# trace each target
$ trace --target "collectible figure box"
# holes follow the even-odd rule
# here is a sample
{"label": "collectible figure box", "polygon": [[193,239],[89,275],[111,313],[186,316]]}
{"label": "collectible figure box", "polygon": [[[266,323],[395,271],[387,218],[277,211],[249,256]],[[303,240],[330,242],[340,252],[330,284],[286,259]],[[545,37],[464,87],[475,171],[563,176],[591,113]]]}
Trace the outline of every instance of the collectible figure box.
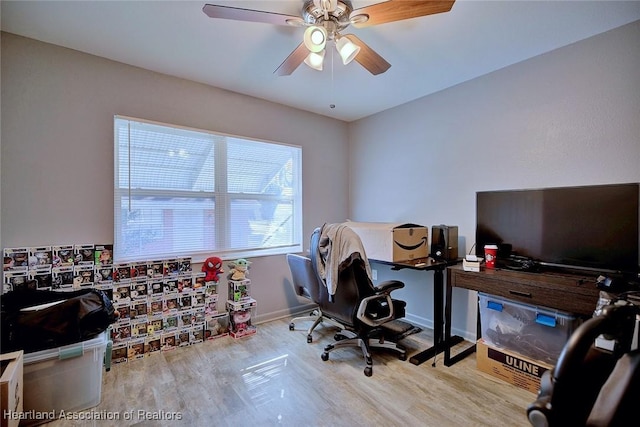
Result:
{"label": "collectible figure box", "polygon": [[245,301],[235,302],[231,300],[227,300],[227,309],[229,312],[245,310],[256,307],[257,306],[257,302],[254,298],[250,298]]}
{"label": "collectible figure box", "polygon": [[29,270],[38,270],[43,268],[50,269],[52,262],[52,248],[49,246],[45,247],[36,247],[30,248],[29,255]]}
{"label": "collectible figure box", "polygon": [[252,320],[255,316],[255,307],[234,311],[229,312],[230,324],[229,333],[234,338],[239,338],[255,334],[257,330],[255,326],[252,324]]}
{"label": "collectible figure box", "polygon": [[11,270],[14,271],[28,271],[29,255],[29,249],[25,247],[21,248],[5,248],[4,252],[3,271]]}
{"label": "collectible figure box", "polygon": [[74,250],[74,261],[75,265],[94,265],[95,261],[95,245],[91,244],[83,244],[81,245],[75,245]]}
{"label": "collectible figure box", "polygon": [[250,284],[251,282],[248,278],[243,280],[228,280],[228,296],[229,300],[236,302],[242,302],[250,300]]}
{"label": "collectible figure box", "polygon": [[239,338],[255,334],[256,332],[256,327],[252,325],[252,321],[255,317],[257,302],[253,298],[249,298],[247,301],[236,302],[229,300],[227,302],[227,309],[229,313],[229,322],[230,320],[229,331],[230,335],[234,338]]}
{"label": "collectible figure box", "polygon": [[346,224],[357,233],[361,240],[367,256],[370,259],[392,262],[410,260],[418,258],[423,258],[429,256],[428,239],[428,228],[421,225],[400,223],[347,222]]}
{"label": "collectible figure box", "polygon": [[53,257],[53,266],[74,266],[74,245],[59,245],[52,247]]}
{"label": "collectible figure box", "polygon": [[229,319],[229,313],[223,313],[207,318],[204,333],[204,338],[209,339],[214,339],[229,335],[230,320]]}

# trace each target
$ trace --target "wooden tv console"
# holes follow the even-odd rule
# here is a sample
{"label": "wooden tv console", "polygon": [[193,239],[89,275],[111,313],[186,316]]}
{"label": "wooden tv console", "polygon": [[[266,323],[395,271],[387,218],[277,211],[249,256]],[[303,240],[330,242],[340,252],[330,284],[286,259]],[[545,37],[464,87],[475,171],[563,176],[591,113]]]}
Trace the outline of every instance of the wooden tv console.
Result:
{"label": "wooden tv console", "polygon": [[472,272],[464,271],[461,265],[448,267],[447,286],[464,288],[502,297],[527,304],[541,306],[578,315],[591,316],[595,308],[599,295],[599,290],[596,286],[596,278],[592,275],[580,275],[570,274],[525,272],[501,269],[489,270],[485,269],[479,272]]}
{"label": "wooden tv console", "polygon": [[[596,286],[596,277],[588,274],[582,275],[544,272],[525,272],[501,269],[489,270],[485,269],[479,272],[464,271],[461,265],[447,267],[446,303],[445,308],[445,343],[455,343],[460,341],[460,337],[451,337],[452,289],[458,287],[498,296],[526,304],[538,306],[586,317],[591,317],[598,301],[600,291]],[[475,345],[451,358],[450,345],[446,345],[444,363],[449,366],[474,351]],[[480,333],[480,328],[478,328],[478,338]]]}

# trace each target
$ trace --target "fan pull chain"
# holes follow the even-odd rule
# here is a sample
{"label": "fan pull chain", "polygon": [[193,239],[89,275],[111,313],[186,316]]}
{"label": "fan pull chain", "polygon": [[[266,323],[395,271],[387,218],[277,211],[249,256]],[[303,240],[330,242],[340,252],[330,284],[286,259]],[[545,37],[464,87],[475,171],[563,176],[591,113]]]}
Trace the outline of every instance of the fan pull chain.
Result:
{"label": "fan pull chain", "polygon": [[[331,85],[330,98],[332,102],[334,98],[334,54],[333,49],[329,49],[331,50]],[[333,102],[329,104],[329,108],[334,109],[335,108],[335,104]]]}

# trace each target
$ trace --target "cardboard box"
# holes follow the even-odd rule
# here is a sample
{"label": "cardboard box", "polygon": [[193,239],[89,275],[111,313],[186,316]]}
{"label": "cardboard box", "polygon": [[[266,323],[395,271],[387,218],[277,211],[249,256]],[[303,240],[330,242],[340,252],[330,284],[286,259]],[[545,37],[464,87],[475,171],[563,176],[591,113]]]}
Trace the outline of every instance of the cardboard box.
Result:
{"label": "cardboard box", "polygon": [[404,261],[419,258],[424,258],[429,255],[428,242],[428,228],[424,226],[408,223],[382,223],[360,222],[349,222],[348,226],[356,232],[361,240],[367,256],[370,259],[391,262]]}
{"label": "cardboard box", "polygon": [[18,351],[0,355],[1,370],[0,383],[0,422],[0,426],[5,427],[17,427],[20,421],[20,415],[23,411],[23,351]]}
{"label": "cardboard box", "polygon": [[541,376],[548,370],[552,368],[552,366],[540,361],[527,358],[517,353],[497,347],[489,346],[481,339],[477,341],[476,350],[477,368],[481,371],[514,385],[537,394],[539,390]]}
{"label": "cardboard box", "polygon": [[471,260],[463,259],[463,270],[466,271],[475,272],[479,272],[481,271],[481,267],[483,260],[483,258],[478,258],[475,260]]}

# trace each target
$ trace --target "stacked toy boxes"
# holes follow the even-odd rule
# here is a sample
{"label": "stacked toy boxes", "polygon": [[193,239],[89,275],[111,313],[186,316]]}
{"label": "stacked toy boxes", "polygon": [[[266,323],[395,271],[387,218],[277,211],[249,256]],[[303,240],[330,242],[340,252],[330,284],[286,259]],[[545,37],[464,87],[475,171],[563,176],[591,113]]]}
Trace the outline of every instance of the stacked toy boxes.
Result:
{"label": "stacked toy boxes", "polygon": [[[193,272],[190,258],[177,258],[118,265],[114,266],[114,285],[113,290],[114,304],[120,313],[119,320],[113,328],[113,363],[129,361],[152,355],[160,351],[168,351],[228,335],[229,321],[228,313],[218,313],[218,283],[214,281],[206,281],[205,273]],[[130,278],[126,278],[126,273],[130,271]]]}
{"label": "stacked toy boxes", "polygon": [[254,318],[257,304],[255,299],[250,297],[251,280],[247,278],[249,267],[252,262],[241,258],[229,264],[227,310],[229,314],[230,326],[229,334],[234,338],[239,338],[255,334],[257,329],[252,323],[252,318]]}
{"label": "stacked toy boxes", "polygon": [[[102,374],[104,370],[106,353],[111,343],[107,330],[94,338],[60,347],[23,354],[22,361],[20,425],[36,425],[56,418],[37,418],[35,413],[43,416],[64,411],[75,411],[87,409],[98,405],[101,400]],[[112,245],[96,245],[92,244],[9,248],[4,248],[2,293],[23,289],[69,291],[95,287],[104,290],[108,297],[112,300]]]}
{"label": "stacked toy boxes", "polygon": [[229,312],[218,312],[218,281],[206,281],[204,272],[193,272],[190,257],[162,259],[125,263],[113,263],[113,244],[69,244],[53,246],[10,248],[4,249],[2,292],[28,287],[45,290],[68,291],[86,288],[96,288],[104,291],[112,301],[119,314],[118,321],[111,326],[111,338],[113,345],[111,360],[115,363],[127,362],[177,348],[228,335],[229,323]]}

